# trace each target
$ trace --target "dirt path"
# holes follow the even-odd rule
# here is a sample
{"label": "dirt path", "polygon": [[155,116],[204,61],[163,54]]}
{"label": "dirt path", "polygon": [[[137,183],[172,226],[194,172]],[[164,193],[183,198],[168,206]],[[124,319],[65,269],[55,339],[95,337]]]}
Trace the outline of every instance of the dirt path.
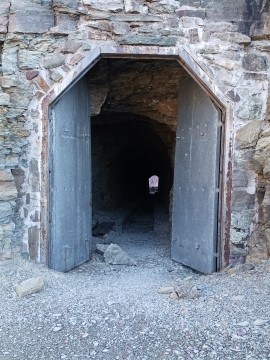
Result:
{"label": "dirt path", "polygon": [[[170,260],[166,226],[160,222],[153,233],[139,234],[128,233],[124,240],[119,233],[114,232],[112,236],[137,262],[137,266],[131,267],[106,265],[99,255],[95,255],[92,261],[66,274],[57,273],[44,267],[19,259],[0,264],[0,356],[1,360],[18,359],[22,360],[31,359],[95,359],[99,360],[130,359],[150,360],[155,359],[222,359],[270,359],[270,264],[266,263],[253,270],[230,275],[224,274],[216,274],[209,276],[200,275]],[[168,295],[162,295],[158,293],[159,288],[165,286],[175,286],[183,283],[194,284],[200,293],[200,298],[175,300]],[[34,295],[23,298],[19,298],[14,291],[14,286],[23,280],[39,275],[43,276],[46,284],[42,291]]]}

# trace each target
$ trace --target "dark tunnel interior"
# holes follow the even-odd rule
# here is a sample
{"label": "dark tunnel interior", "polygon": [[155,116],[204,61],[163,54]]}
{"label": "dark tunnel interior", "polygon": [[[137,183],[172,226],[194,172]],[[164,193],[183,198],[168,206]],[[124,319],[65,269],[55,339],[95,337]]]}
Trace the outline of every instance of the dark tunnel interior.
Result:
{"label": "dark tunnel interior", "polygon": [[[161,139],[157,129],[155,129],[154,122],[147,118],[131,114],[116,113],[112,114],[108,113],[106,114],[102,113],[94,118],[92,126],[92,137],[93,207],[93,214],[97,210],[101,210],[110,211],[119,208],[123,208],[127,209],[138,205],[146,207],[152,207],[158,204],[168,209],[169,205],[169,194],[172,186],[173,176],[173,171],[169,151]],[[153,175],[159,176],[159,191],[154,195],[149,194],[148,178]]]}

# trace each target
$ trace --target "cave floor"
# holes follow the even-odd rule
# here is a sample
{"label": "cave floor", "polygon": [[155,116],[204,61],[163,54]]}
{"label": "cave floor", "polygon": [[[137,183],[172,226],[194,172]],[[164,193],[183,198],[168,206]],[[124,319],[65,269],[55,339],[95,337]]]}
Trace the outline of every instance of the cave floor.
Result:
{"label": "cave floor", "polygon": [[[113,243],[119,245],[130,256],[138,263],[153,264],[162,261],[170,259],[170,237],[171,225],[168,212],[165,207],[155,205],[151,198],[150,201],[136,202],[136,204],[125,209],[121,209],[112,212],[108,211],[96,214],[94,221],[105,225],[105,234],[93,238],[95,242],[94,249],[96,244],[109,244]],[[108,230],[106,234],[106,224],[109,224]]]}

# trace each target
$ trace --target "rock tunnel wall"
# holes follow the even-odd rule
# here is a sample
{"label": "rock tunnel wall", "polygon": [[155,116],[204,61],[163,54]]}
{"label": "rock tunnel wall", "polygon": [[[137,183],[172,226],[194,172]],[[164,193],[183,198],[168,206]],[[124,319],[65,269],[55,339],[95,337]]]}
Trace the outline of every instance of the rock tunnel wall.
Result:
{"label": "rock tunnel wall", "polygon": [[[230,107],[231,128],[232,188],[230,204],[231,208],[231,254],[235,256],[246,255],[246,248],[252,261],[268,258],[270,254],[269,216],[270,200],[270,98],[269,93],[270,39],[270,23],[269,0],[168,0],[118,0],[112,1],[98,0],[37,0],[9,1],[1,0],[0,5],[0,49],[1,53],[0,100],[0,258],[7,258],[17,251],[34,260],[46,261],[46,251],[41,249],[42,237],[40,226],[42,220],[41,203],[43,199],[41,183],[41,159],[44,124],[42,102],[51,91],[73,74],[89,52],[99,46],[105,46],[117,49],[118,45],[127,49],[155,47],[157,53],[166,48],[185,49],[197,64],[199,73],[207,75],[225,96]],[[159,111],[154,106],[149,117],[161,124],[162,113],[170,114],[172,103],[168,100],[164,103],[159,103]],[[172,126],[172,116],[167,116],[167,128]],[[109,95],[106,106],[115,101]],[[138,110],[133,102],[134,111]]]}

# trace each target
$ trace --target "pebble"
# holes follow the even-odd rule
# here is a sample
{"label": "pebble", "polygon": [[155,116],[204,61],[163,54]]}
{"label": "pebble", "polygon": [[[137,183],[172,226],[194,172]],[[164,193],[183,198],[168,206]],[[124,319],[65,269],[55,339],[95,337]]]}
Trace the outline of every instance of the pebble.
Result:
{"label": "pebble", "polygon": [[174,292],[174,287],[161,287],[158,291],[159,294],[170,294]]}
{"label": "pebble", "polygon": [[236,326],[245,327],[249,326],[249,322],[248,321],[244,321],[236,324],[238,325]]}
{"label": "pebble", "polygon": [[57,326],[53,328],[53,332],[58,332],[63,329],[62,328],[61,326]]}
{"label": "pebble", "polygon": [[256,319],[253,324],[256,326],[261,326],[265,325],[268,321],[267,320],[257,319]]}

